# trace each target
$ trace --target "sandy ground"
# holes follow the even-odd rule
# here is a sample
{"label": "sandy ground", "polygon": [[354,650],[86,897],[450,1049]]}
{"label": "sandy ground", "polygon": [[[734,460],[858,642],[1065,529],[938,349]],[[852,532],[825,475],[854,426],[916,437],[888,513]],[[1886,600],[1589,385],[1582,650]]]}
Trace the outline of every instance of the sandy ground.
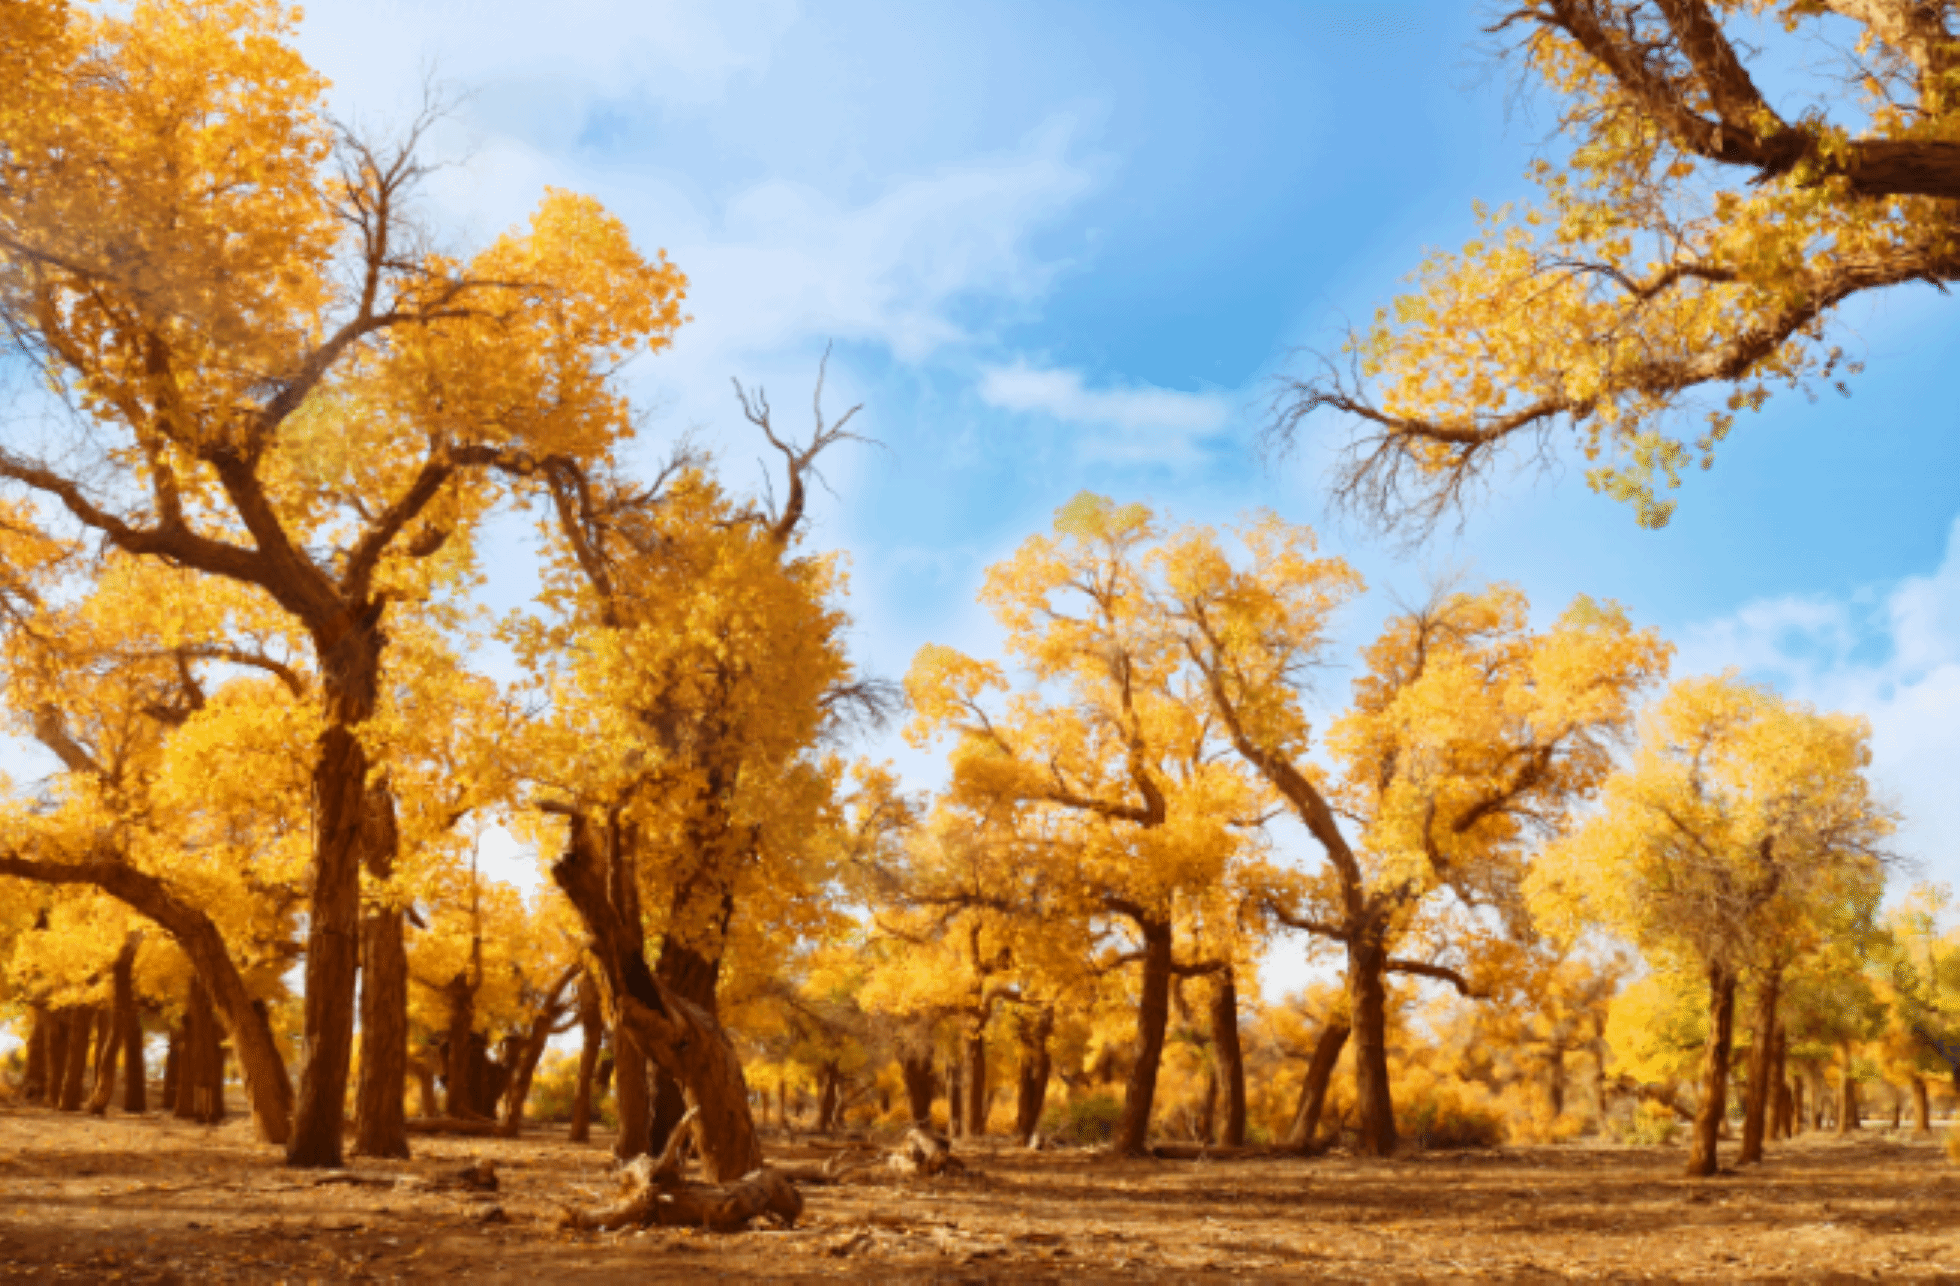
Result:
{"label": "sandy ground", "polygon": [[[414,1162],[358,1162],[345,1174],[287,1171],[241,1119],[213,1129],[156,1117],[93,1119],[35,1109],[0,1109],[0,1280],[170,1282],[453,1281],[547,1283],[705,1279],[1180,1280],[1207,1275],[1376,1282],[1446,1280],[1960,1280],[1960,1176],[1936,1144],[1871,1131],[1851,1142],[1808,1138],[1776,1149],[1767,1165],[1704,1181],[1679,1178],[1680,1150],[1574,1146],[1431,1154],[1385,1163],[1350,1159],[1116,1162],[1083,1153],[974,1149],[969,1176],[807,1189],[807,1215],[798,1228],[725,1236],[666,1229],[635,1234],[570,1234],[554,1227],[562,1201],[585,1205],[611,1191],[605,1147],[571,1145],[548,1129],[518,1142],[418,1137]],[[442,1189],[439,1181],[482,1157],[496,1160],[501,1182],[494,1195]],[[772,1156],[824,1156],[813,1146],[775,1143]]]}

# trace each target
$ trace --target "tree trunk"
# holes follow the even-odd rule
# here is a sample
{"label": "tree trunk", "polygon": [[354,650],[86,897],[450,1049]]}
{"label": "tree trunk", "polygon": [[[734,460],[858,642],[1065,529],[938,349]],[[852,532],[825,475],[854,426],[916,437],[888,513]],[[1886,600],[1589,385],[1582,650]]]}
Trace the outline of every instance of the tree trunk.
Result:
{"label": "tree trunk", "polygon": [[[335,649],[321,648],[329,724],[319,739],[313,778],[315,837],[305,970],[303,1068],[286,1160],[293,1167],[338,1168],[343,1164],[343,1130],[356,1007],[360,917],[359,881],[366,807],[368,758],[354,727],[373,711],[380,646],[379,631],[371,626],[340,641]],[[337,664],[353,667],[350,672],[336,673]]]}
{"label": "tree trunk", "polygon": [[964,1047],[966,1097],[966,1135],[970,1138],[982,1138],[987,1132],[990,1099],[983,1018],[974,1018],[965,1036]]}
{"label": "tree trunk", "polygon": [[1758,980],[1756,1006],[1749,1063],[1742,1142],[1737,1164],[1759,1163],[1763,1157],[1763,1147],[1776,1074],[1775,1047],[1778,1022],[1777,1013],[1780,991],[1780,971],[1770,969]]}
{"label": "tree trunk", "polygon": [[223,1120],[223,1061],[219,1033],[208,990],[194,977],[186,1005],[175,1108],[175,1116],[206,1124],[215,1124]]}
{"label": "tree trunk", "polygon": [[[293,1089],[265,1012],[254,1003],[213,921],[202,911],[179,897],[156,877],[116,861],[63,864],[0,858],[0,874],[59,884],[87,884],[104,891],[164,928],[187,954],[200,979],[216,1001],[237,1053],[259,1140],[281,1145],[289,1140],[293,1109]],[[352,994],[347,997],[350,1015]]]}
{"label": "tree trunk", "polygon": [[739,1057],[715,1016],[677,996],[665,994],[646,964],[638,922],[628,926],[607,894],[605,878],[596,859],[598,846],[591,825],[581,816],[574,816],[567,850],[553,866],[553,877],[572,902],[592,938],[592,950],[629,1037],[627,1041],[680,1079],[692,1105],[700,1111],[698,1129],[705,1177],[709,1183],[733,1182],[763,1164]]}
{"label": "tree trunk", "polygon": [[92,1115],[105,1115],[114,1090],[116,1074],[115,1064],[120,1052],[121,1024],[112,998],[112,1003],[96,1010],[95,1035],[88,1094],[84,1101],[83,1110]]}
{"label": "tree trunk", "polygon": [[30,1103],[44,1100],[47,1095],[50,1040],[54,1023],[49,1011],[44,1006],[36,1005],[30,1008],[30,1027],[22,1092],[25,1099]]}
{"label": "tree trunk", "polygon": [[1930,1098],[1925,1078],[1914,1074],[1909,1081],[1914,1105],[1915,1121],[1914,1133],[1918,1136],[1928,1135],[1931,1131]]}
{"label": "tree trunk", "polygon": [[1554,1119],[1565,1114],[1567,1089],[1566,1052],[1564,1045],[1554,1043],[1547,1053],[1547,1086],[1548,1098]]}
{"label": "tree trunk", "polygon": [[1305,1152],[1313,1149],[1333,1071],[1350,1034],[1349,1024],[1338,1017],[1329,1021],[1318,1037],[1303,1086],[1295,1117],[1284,1144],[1290,1150]]}
{"label": "tree trunk", "polygon": [[503,1117],[499,1132],[505,1137],[518,1137],[522,1131],[525,1108],[536,1070],[552,1034],[566,1007],[565,992],[579,976],[582,966],[575,965],[563,972],[545,997],[533,1020],[529,1033],[516,1047],[511,1077],[504,1093]]}
{"label": "tree trunk", "polygon": [[421,1117],[434,1118],[442,1116],[440,1096],[436,1083],[436,1072],[433,1062],[419,1061],[413,1065],[412,1070],[417,1082]]}
{"label": "tree trunk", "polygon": [[43,1101],[47,1107],[59,1109],[67,1074],[69,1044],[74,1029],[73,1010],[57,1009],[49,1012],[48,1066]]}
{"label": "tree trunk", "polygon": [[931,1108],[935,1089],[931,1049],[929,1045],[923,1052],[902,1054],[899,1061],[911,1119],[914,1125],[928,1127],[931,1123]]}
{"label": "tree trunk", "polygon": [[1172,927],[1167,923],[1148,921],[1138,923],[1144,940],[1136,1057],[1126,1088],[1125,1099],[1111,1148],[1117,1155],[1136,1156],[1146,1153],[1157,1081],[1168,1021],[1173,959]]}
{"label": "tree trunk", "polygon": [[182,1024],[170,1030],[168,1038],[161,1105],[161,1111],[174,1112],[177,1106],[182,1077],[183,1053]]}
{"label": "tree trunk", "polygon": [[613,1029],[615,1056],[614,1074],[615,1110],[618,1131],[614,1146],[614,1156],[623,1163],[646,1153],[651,1120],[651,1111],[646,1054],[622,1024]]}
{"label": "tree trunk", "polygon": [[835,1130],[838,1101],[838,1087],[839,1073],[835,1064],[827,1064],[820,1071],[820,1090],[817,1108],[816,1133],[827,1134]]}
{"label": "tree trunk", "polygon": [[1842,1062],[1838,1115],[1836,1132],[1840,1137],[1861,1128],[1861,1110],[1855,1077],[1853,1073],[1854,1045],[1849,1040],[1840,1043]]}
{"label": "tree trunk", "polygon": [[63,1111],[78,1111],[83,1107],[92,1039],[96,1026],[96,1007],[90,1006],[69,1010],[69,1036],[58,1107]]}
{"label": "tree trunk", "polygon": [[[671,933],[663,940],[654,972],[655,979],[669,994],[676,995],[718,1018],[717,1000],[722,939],[733,908],[732,896],[724,892],[708,914],[712,922],[706,934],[712,940],[704,950],[688,945]],[[648,1152],[656,1156],[663,1154],[672,1131],[677,1127],[688,1107],[680,1081],[655,1063],[649,1065],[650,1082]],[[690,922],[697,914],[685,893],[678,896],[669,923]]]}
{"label": "tree trunk", "polygon": [[457,974],[443,988],[447,1012],[446,1034],[444,1044],[445,1112],[450,1118],[465,1119],[479,1115],[473,1110],[471,1057],[473,1052],[475,989],[466,970]]}
{"label": "tree trunk", "polygon": [[578,1018],[582,1039],[580,1058],[575,1082],[568,1141],[582,1143],[589,1142],[594,1080],[601,1049],[604,1027],[596,985],[589,975],[581,975],[577,991]]}
{"label": "tree trunk", "polygon": [[[370,906],[361,921],[360,1027],[361,1057],[356,1092],[355,1152],[362,1156],[405,1159],[410,1156],[405,1109],[409,1030],[408,1011],[408,973],[402,909],[380,900]],[[392,788],[385,780],[369,788],[363,834],[363,857],[369,875],[378,882],[387,881],[393,872],[399,841]]]}
{"label": "tree trunk", "polygon": [[1709,1033],[1705,1051],[1701,1094],[1693,1126],[1691,1150],[1686,1172],[1691,1178],[1715,1175],[1718,1163],[1717,1142],[1726,1113],[1730,1055],[1732,1050],[1736,981],[1732,973],[1719,966],[1711,966],[1708,972],[1710,1007]]}
{"label": "tree trunk", "polygon": [[[1021,1049],[1017,1081],[1016,1117],[1016,1137],[1023,1145],[1033,1142],[1040,1125],[1051,1069],[1049,1043],[1054,1021],[1053,1010],[1044,1008],[1032,1022],[1024,1017],[1019,1027]],[[930,1098],[930,1065],[925,1068],[925,1084],[928,1105]],[[909,1065],[906,1070],[908,1091],[911,1086]]]}
{"label": "tree trunk", "polygon": [[1357,1122],[1357,1154],[1365,1156],[1388,1157],[1394,1155],[1398,1143],[1387,1061],[1386,1028],[1387,1013],[1386,948],[1358,936],[1348,948],[1348,998],[1354,1039]]}
{"label": "tree trunk", "polygon": [[1211,1030],[1216,1069],[1223,1096],[1222,1120],[1214,1141],[1224,1146],[1239,1147],[1244,1145],[1246,1124],[1246,1091],[1243,1059],[1239,1031],[1236,985],[1233,973],[1228,969],[1220,975],[1212,997]]}
{"label": "tree trunk", "polygon": [[963,1066],[955,1051],[955,1056],[948,1060],[946,1090],[948,1105],[948,1136],[952,1138],[962,1137],[966,1119],[964,1107],[963,1082]]}
{"label": "tree trunk", "polygon": [[116,1079],[116,1064],[137,1009],[133,981],[133,967],[140,938],[132,934],[112,966],[112,1000],[110,1009],[104,1016],[104,1038],[99,1041],[94,1085],[87,1107],[92,1115],[105,1115],[113,1096]]}
{"label": "tree trunk", "polygon": [[141,1008],[133,1002],[125,1013],[122,1041],[124,1087],[123,1112],[134,1115],[141,1115],[147,1111],[147,1076]]}

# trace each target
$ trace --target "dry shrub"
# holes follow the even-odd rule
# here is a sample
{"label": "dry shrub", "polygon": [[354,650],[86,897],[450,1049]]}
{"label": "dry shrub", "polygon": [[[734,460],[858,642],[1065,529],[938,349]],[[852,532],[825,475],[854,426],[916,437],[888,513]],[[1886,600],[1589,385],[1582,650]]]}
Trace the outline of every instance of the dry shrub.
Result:
{"label": "dry shrub", "polygon": [[1506,1140],[1506,1122],[1483,1085],[1437,1076],[1423,1068],[1411,1068],[1394,1088],[1397,1103],[1399,1130],[1416,1146],[1426,1150],[1471,1147],[1495,1147]]}
{"label": "dry shrub", "polygon": [[1042,1136],[1059,1144],[1073,1146],[1091,1146],[1109,1143],[1122,1112],[1121,1100],[1103,1091],[1070,1102],[1049,1105],[1042,1118],[1040,1129]]}
{"label": "dry shrub", "polygon": [[1607,1132],[1620,1142],[1633,1145],[1652,1146],[1665,1145],[1673,1142],[1681,1127],[1678,1117],[1672,1109],[1660,1103],[1642,1099],[1627,1115],[1610,1117],[1606,1123]]}

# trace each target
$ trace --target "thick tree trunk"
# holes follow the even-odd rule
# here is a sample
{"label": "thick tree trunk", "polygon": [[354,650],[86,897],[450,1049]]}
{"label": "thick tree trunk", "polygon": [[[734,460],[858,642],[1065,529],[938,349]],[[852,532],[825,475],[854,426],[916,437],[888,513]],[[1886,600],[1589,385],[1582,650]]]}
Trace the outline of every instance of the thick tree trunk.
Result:
{"label": "thick tree trunk", "polygon": [[1218,1079],[1223,1098],[1221,1117],[1213,1141],[1228,1147],[1244,1146],[1246,1125],[1246,1086],[1238,1020],[1237,992],[1233,973],[1227,969],[1219,977],[1213,994],[1210,1019],[1213,1049]]}
{"label": "thick tree trunk", "polygon": [[700,1111],[699,1133],[705,1177],[709,1183],[733,1182],[763,1164],[739,1057],[715,1017],[676,995],[665,994],[646,964],[638,921],[627,927],[608,895],[592,826],[582,817],[572,818],[571,841],[553,869],[553,877],[577,909],[592,938],[592,952],[604,971],[604,981],[629,1037],[628,1042],[682,1081],[692,1106]]}
{"label": "thick tree trunk", "polygon": [[[355,1153],[366,1156],[405,1159],[410,1156],[405,1109],[409,1030],[408,1011],[408,972],[402,909],[383,901],[369,906],[361,922],[360,1030],[361,1056],[356,1092]],[[384,781],[368,789],[362,855],[370,877],[384,882],[392,876],[399,840],[392,788]]]}
{"label": "thick tree trunk", "polygon": [[1928,1135],[1931,1131],[1930,1098],[1925,1078],[1914,1074],[1909,1081],[1913,1100],[1915,1121],[1914,1133],[1918,1136]]}
{"label": "thick tree trunk", "polygon": [[1855,1048],[1852,1042],[1845,1041],[1839,1044],[1842,1062],[1836,1134],[1842,1136],[1862,1127],[1861,1110],[1854,1071]]}
{"label": "thick tree trunk", "polygon": [[1357,1154],[1367,1156],[1387,1157],[1395,1154],[1398,1141],[1387,1061],[1386,1028],[1387,1023],[1386,948],[1357,937],[1348,948],[1348,996],[1354,1040],[1357,1122]]}
{"label": "thick tree trunk", "polygon": [[899,1062],[912,1124],[919,1126],[929,1126],[931,1122],[931,1109],[935,1089],[931,1049],[927,1048],[921,1052],[901,1054]]}
{"label": "thick tree trunk", "polygon": [[217,1124],[224,1119],[223,1085],[224,1071],[220,1035],[208,990],[194,978],[186,1006],[175,1115],[205,1124]]}
{"label": "thick tree trunk", "polygon": [[984,1029],[984,1019],[975,1018],[964,1037],[964,1051],[966,1098],[966,1135],[970,1138],[981,1138],[987,1133],[990,1098]]}
{"label": "thick tree trunk", "polygon": [[837,1121],[839,1072],[835,1064],[827,1064],[820,1071],[820,1089],[817,1107],[816,1132],[820,1134],[830,1134],[836,1127]]}
{"label": "thick tree trunk", "polygon": [[24,1098],[29,1102],[43,1101],[47,1095],[50,1039],[54,1023],[49,1012],[44,1006],[35,1005],[30,1008],[30,1029],[22,1090]]}
{"label": "thick tree trunk", "polygon": [[1305,1152],[1313,1149],[1333,1071],[1350,1034],[1349,1023],[1334,1017],[1323,1029],[1316,1042],[1294,1119],[1283,1146],[1290,1150]]}
{"label": "thick tree trunk", "polygon": [[615,1113],[618,1131],[613,1149],[615,1157],[624,1162],[646,1153],[651,1121],[651,1102],[646,1055],[622,1022],[613,1029],[615,1056],[614,1073]]}
{"label": "thick tree trunk", "polygon": [[123,1112],[139,1115],[147,1111],[147,1076],[141,1008],[133,1002],[125,1013],[122,1040],[124,1089]]}
{"label": "thick tree trunk", "polygon": [[1136,1156],[1146,1153],[1159,1069],[1168,1021],[1173,962],[1172,928],[1168,923],[1144,922],[1139,924],[1144,943],[1136,1057],[1126,1088],[1125,1099],[1111,1148],[1117,1155]]}
{"label": "thick tree trunk", "polygon": [[[1054,1022],[1053,1010],[1044,1008],[1031,1020],[1024,1017],[1019,1026],[1020,1058],[1017,1081],[1016,1114],[1016,1137],[1023,1144],[1031,1143],[1036,1136],[1044,1110],[1046,1093],[1051,1071],[1049,1044]],[[930,1097],[930,1065],[925,1068],[925,1083],[928,1105]],[[910,1069],[906,1067],[908,1093],[911,1087]]]}
{"label": "thick tree trunk", "polygon": [[66,1065],[63,1070],[59,1106],[61,1111],[79,1111],[84,1103],[92,1040],[96,1027],[96,1007],[90,1006],[71,1010],[69,1014],[69,1038],[66,1049]]}
{"label": "thick tree trunk", "polygon": [[445,1113],[452,1118],[467,1119],[479,1116],[473,1105],[471,1060],[474,1049],[474,999],[476,989],[465,970],[446,983],[443,991],[447,1010],[446,1036],[444,1042]]}
{"label": "thick tree trunk", "polygon": [[[64,864],[0,858],[0,874],[52,883],[91,885],[111,895],[168,931],[190,958],[199,978],[215,998],[236,1050],[260,1141],[279,1145],[288,1142],[293,1110],[293,1090],[265,1013],[255,1005],[214,923],[205,913],[178,897],[160,879],[117,861]],[[347,996],[350,1015],[352,995]]]}
{"label": "thick tree trunk", "polygon": [[1775,1046],[1778,1023],[1777,1012],[1780,993],[1780,971],[1768,971],[1759,979],[1755,999],[1756,1008],[1748,1073],[1742,1143],[1737,1164],[1759,1163],[1762,1159],[1766,1129],[1776,1073]]}
{"label": "thick tree trunk", "polygon": [[1691,1150],[1686,1172],[1691,1178],[1715,1175],[1718,1165],[1717,1142],[1726,1113],[1730,1055],[1732,1050],[1736,981],[1732,973],[1718,966],[1711,966],[1708,973],[1710,993],[1710,1021],[1704,1060],[1700,1100],[1693,1126]]}
{"label": "thick tree trunk", "polygon": [[[286,1159],[289,1167],[336,1168],[343,1164],[343,1132],[356,1007],[360,917],[359,879],[366,808],[368,758],[354,727],[372,712],[380,643],[378,630],[364,631],[372,643],[365,647],[351,634],[331,656],[323,655],[329,725],[320,737],[313,775],[315,836],[305,972],[303,1069]],[[335,674],[335,662],[355,666],[352,673]]]}
{"label": "thick tree trunk", "polygon": [[116,1062],[120,1053],[121,1022],[113,998],[112,1003],[97,1010],[95,1041],[89,1090],[83,1109],[91,1115],[105,1115],[114,1090],[116,1078]]}
{"label": "thick tree trunk", "polygon": [[582,1143],[589,1142],[592,1113],[594,1081],[604,1036],[603,1020],[596,985],[588,975],[581,975],[577,991],[578,1018],[582,1039],[580,1058],[575,1082],[568,1141]]}
{"label": "thick tree trunk", "polygon": [[57,1009],[48,1012],[49,1034],[47,1049],[48,1066],[42,1101],[50,1108],[59,1109],[67,1072],[69,1043],[74,1027],[71,1009]]}
{"label": "thick tree trunk", "polygon": [[104,1018],[104,1039],[99,1042],[94,1085],[87,1107],[92,1115],[105,1115],[113,1096],[116,1080],[116,1064],[137,1011],[132,970],[140,938],[132,936],[118,956],[112,968],[112,1003]]}
{"label": "thick tree trunk", "polygon": [[[663,940],[654,972],[655,980],[670,994],[678,996],[718,1019],[719,968],[723,936],[733,909],[732,896],[723,893],[707,911],[711,923],[705,933],[708,940],[703,949],[687,945],[671,934]],[[688,1109],[685,1093],[678,1079],[651,1062],[647,1151],[656,1156],[664,1153],[671,1134]],[[699,914],[685,893],[677,897],[670,923],[691,922]]]}

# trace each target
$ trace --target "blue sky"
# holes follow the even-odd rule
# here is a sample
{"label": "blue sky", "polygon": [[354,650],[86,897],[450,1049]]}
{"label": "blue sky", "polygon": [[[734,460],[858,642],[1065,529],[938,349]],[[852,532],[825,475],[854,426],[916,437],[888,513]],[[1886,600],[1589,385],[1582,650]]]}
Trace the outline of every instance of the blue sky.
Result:
{"label": "blue sky", "polygon": [[[1960,751],[1960,426],[1946,376],[1960,355],[1960,306],[1925,289],[1896,293],[1846,316],[1846,341],[1870,364],[1850,399],[1785,396],[1739,427],[1712,473],[1692,477],[1668,531],[1640,532],[1628,511],[1586,491],[1576,467],[1506,478],[1463,528],[1410,554],[1340,524],[1324,507],[1323,468],[1342,426],[1316,422],[1293,457],[1271,466],[1256,440],[1271,379],[1301,346],[1325,346],[1391,296],[1427,246],[1456,247],[1471,234],[1471,204],[1528,198],[1522,172],[1552,120],[1490,56],[1486,6],[1457,3],[702,3],[332,2],[305,19],[301,48],[334,82],[335,111],[382,131],[409,115],[425,70],[467,96],[432,145],[454,163],[431,181],[424,214],[447,244],[462,250],[523,217],[545,184],[592,192],[691,275],[693,321],[671,350],[632,372],[635,393],[654,414],[650,448],[684,429],[719,447],[735,482],[758,479],[759,444],[734,407],[729,378],[766,384],[783,426],[804,431],[817,357],[832,342],[830,407],[864,403],[859,426],[884,446],[836,453],[813,538],[851,554],[858,654],[894,678],[927,640],[987,651],[995,634],[973,601],[984,572],[1081,488],[1150,501],[1182,520],[1224,521],[1256,505],[1311,524],[1364,571],[1373,593],[1347,617],[1350,655],[1390,605],[1448,568],[1521,584],[1546,614],[1581,592],[1617,600],[1682,644],[1681,671],[1739,665],[1801,697],[1873,717],[1879,777],[1913,818],[1901,845],[1938,878],[1960,878],[1952,765]],[[499,598],[525,597],[523,572],[500,575]],[[889,746],[922,784],[932,767]],[[521,532],[500,534],[520,568]]]}

